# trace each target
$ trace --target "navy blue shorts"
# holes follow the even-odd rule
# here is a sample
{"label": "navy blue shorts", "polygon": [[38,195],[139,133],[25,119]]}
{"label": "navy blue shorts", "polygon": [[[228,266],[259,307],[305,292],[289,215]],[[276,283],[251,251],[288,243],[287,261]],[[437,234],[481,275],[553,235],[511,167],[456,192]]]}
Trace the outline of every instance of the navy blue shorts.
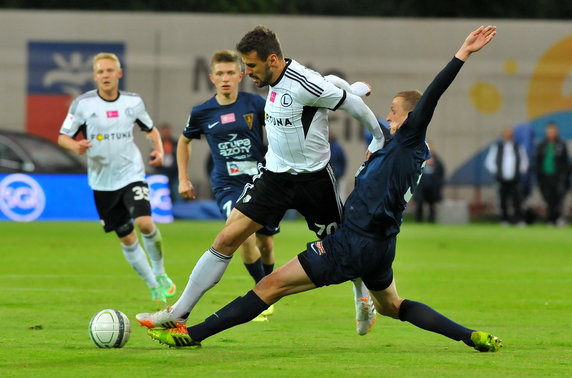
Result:
{"label": "navy blue shorts", "polygon": [[318,287],[337,284],[360,277],[369,290],[377,291],[386,289],[391,283],[393,279],[392,265],[395,255],[396,238],[384,239],[371,238],[361,235],[342,225],[338,231],[322,240],[308,243],[306,251],[299,253],[298,258],[303,268],[314,284]]}
{"label": "navy blue shorts", "polygon": [[[244,190],[244,187],[234,186],[229,186],[215,191],[214,194],[217,204],[222,215],[227,219],[231,211],[235,206],[238,199],[242,194]],[[279,227],[264,226],[264,227],[255,233],[270,236],[279,233],[280,229]]]}

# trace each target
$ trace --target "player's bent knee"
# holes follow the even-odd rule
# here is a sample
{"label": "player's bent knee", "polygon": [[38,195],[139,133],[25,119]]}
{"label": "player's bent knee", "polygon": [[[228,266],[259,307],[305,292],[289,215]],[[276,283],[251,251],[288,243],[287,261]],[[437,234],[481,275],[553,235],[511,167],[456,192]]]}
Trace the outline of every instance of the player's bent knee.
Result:
{"label": "player's bent knee", "polygon": [[257,284],[254,289],[255,292],[265,303],[270,304],[274,303],[284,296],[286,291],[286,288],[282,279],[280,279],[278,275],[274,274],[265,276],[261,281],[260,280]]}
{"label": "player's bent knee", "polygon": [[134,227],[132,223],[130,222],[125,224],[124,224],[115,229],[115,232],[119,238],[124,238],[130,234],[134,231]]}
{"label": "player's bent knee", "polygon": [[155,230],[155,226],[151,217],[139,217],[135,219],[135,223],[138,229],[144,234],[150,234]]}
{"label": "player's bent knee", "polygon": [[216,250],[222,253],[231,253],[231,254],[239,248],[249,236],[242,233],[237,233],[230,230],[230,231],[225,228],[218,234],[214,241],[213,246]]}

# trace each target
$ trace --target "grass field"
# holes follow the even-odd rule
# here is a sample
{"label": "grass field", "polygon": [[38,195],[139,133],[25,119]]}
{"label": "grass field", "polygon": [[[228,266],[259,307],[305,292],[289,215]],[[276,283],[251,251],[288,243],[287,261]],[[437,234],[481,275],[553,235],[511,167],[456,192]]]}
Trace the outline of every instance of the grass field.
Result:
{"label": "grass field", "polygon": [[[150,300],[146,287],[124,260],[114,235],[105,235],[98,223],[6,223],[0,223],[0,376],[68,377],[115,376],[119,377],[176,376],[312,377],[371,376],[572,376],[572,241],[569,228],[557,229],[539,225],[527,228],[502,228],[496,225],[449,226],[405,224],[399,239],[394,269],[401,296],[427,303],[466,326],[490,331],[504,340],[504,350],[495,354],[478,353],[462,344],[391,319],[380,319],[371,334],[361,337],[355,333],[353,300],[349,283],[288,297],[277,304],[275,314],[270,322],[245,324],[212,337],[198,350],[170,349],[151,341],[133,319],[136,313],[158,309]],[[169,273],[182,290],[197,259],[209,245],[222,224],[217,222],[177,222],[160,226],[166,245],[166,265]],[[132,338],[123,349],[100,350],[89,339],[87,328],[92,315],[103,308],[117,308],[132,318]],[[199,321],[253,286],[237,254],[220,283],[206,294],[193,313],[190,323]],[[276,240],[277,264],[281,264],[300,252],[313,237],[302,222],[285,222]]]}

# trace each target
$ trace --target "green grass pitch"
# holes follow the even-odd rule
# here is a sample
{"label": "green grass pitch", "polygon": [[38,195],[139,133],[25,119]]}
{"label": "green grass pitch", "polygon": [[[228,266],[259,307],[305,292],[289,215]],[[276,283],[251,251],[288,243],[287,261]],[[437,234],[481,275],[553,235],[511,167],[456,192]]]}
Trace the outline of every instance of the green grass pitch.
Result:
{"label": "green grass pitch", "polygon": [[[572,240],[569,228],[559,229],[539,225],[527,228],[503,228],[497,225],[446,226],[405,223],[398,240],[394,269],[400,296],[426,303],[466,326],[491,332],[503,339],[505,347],[497,354],[478,353],[460,343],[392,319],[380,318],[371,334],[361,337],[355,332],[352,292],[350,283],[320,289],[285,298],[276,305],[276,312],[270,322],[245,324],[207,339],[200,350],[170,349],[152,341],[134,319],[135,313],[157,310],[157,305],[151,302],[146,287],[124,260],[114,234],[105,235],[97,222],[53,223],[16,223],[0,222],[0,376],[67,377],[225,376],[252,377],[431,376],[572,376]],[[222,222],[179,222],[160,226],[166,249],[166,268],[181,292],[197,259],[210,245]],[[130,340],[123,349],[98,349],[89,338],[87,328],[92,315],[104,308],[120,309],[131,319],[132,333]],[[192,314],[190,323],[198,322],[253,286],[237,254],[220,283],[205,295]],[[276,241],[277,266],[304,249],[306,242],[314,239],[304,222],[284,222]]]}

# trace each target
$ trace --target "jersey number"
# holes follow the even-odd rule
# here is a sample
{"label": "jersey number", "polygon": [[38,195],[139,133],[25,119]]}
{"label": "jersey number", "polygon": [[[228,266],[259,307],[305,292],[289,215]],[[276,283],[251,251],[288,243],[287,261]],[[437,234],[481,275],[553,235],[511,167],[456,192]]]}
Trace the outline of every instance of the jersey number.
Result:
{"label": "jersey number", "polygon": [[[321,238],[325,237],[327,235],[329,235],[336,231],[339,225],[335,222],[331,223],[327,225],[316,224],[314,225],[318,227],[318,229],[316,232],[317,236]],[[325,231],[325,235],[324,236],[324,231]]]}
{"label": "jersey number", "polygon": [[134,198],[134,200],[144,200],[142,199],[149,201],[150,199],[149,192],[149,188],[144,186],[137,186],[132,188],[133,192],[135,193]]}
{"label": "jersey number", "polygon": [[225,213],[227,218],[230,216],[231,211],[233,207],[232,204],[232,200],[228,200],[230,201],[225,202],[222,207]]}

